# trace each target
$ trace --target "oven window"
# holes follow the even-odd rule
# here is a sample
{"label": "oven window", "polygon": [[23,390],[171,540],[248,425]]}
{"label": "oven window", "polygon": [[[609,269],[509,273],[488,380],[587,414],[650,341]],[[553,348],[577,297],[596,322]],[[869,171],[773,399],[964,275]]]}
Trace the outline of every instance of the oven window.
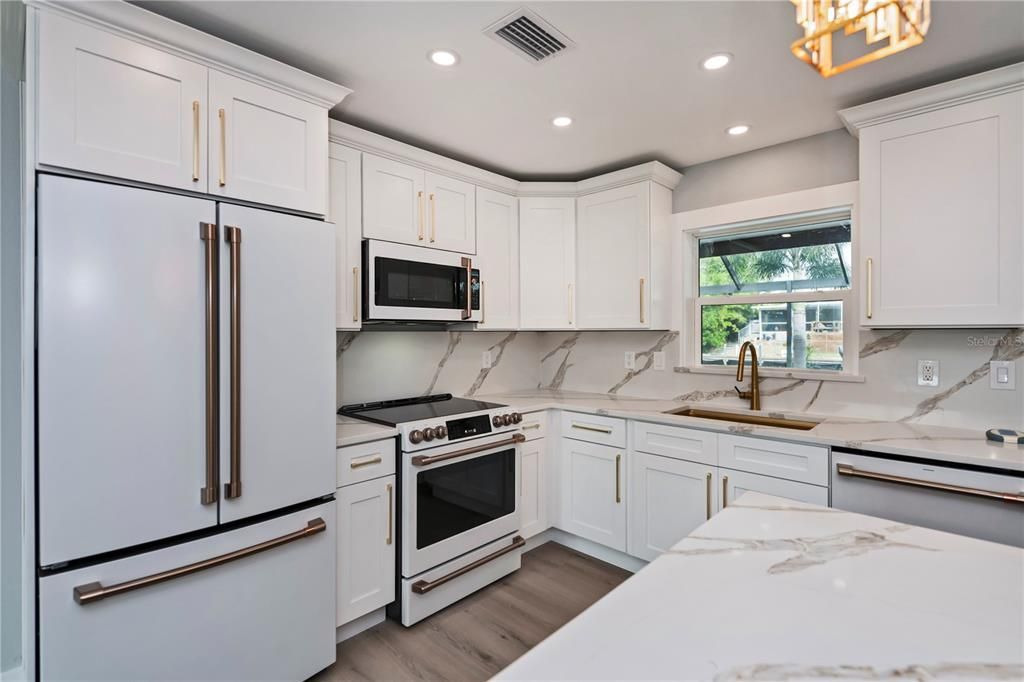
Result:
{"label": "oven window", "polygon": [[416,544],[418,550],[499,518],[515,512],[515,448],[460,461],[417,473]]}
{"label": "oven window", "polygon": [[465,270],[458,267],[387,258],[377,257],[375,261],[376,283],[376,306],[446,309],[459,309],[464,307]]}

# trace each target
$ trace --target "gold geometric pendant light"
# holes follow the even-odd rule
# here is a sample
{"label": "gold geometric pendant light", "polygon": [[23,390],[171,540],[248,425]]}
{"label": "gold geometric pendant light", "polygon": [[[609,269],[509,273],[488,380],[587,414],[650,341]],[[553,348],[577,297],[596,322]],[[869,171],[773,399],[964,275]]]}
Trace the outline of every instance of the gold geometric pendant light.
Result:
{"label": "gold geometric pendant light", "polygon": [[[792,0],[797,12],[796,22],[804,29],[805,35],[790,46],[793,54],[813,67],[825,78],[883,58],[923,42],[929,26],[930,16],[930,0]],[[883,43],[874,50],[840,64],[833,62],[833,35],[842,29],[846,37],[864,30],[867,46]]]}

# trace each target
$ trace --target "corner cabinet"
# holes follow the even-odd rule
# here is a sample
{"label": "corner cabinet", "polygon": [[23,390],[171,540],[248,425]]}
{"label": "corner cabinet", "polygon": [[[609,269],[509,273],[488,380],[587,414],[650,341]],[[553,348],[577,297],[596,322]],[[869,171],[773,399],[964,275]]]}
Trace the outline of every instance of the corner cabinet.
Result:
{"label": "corner cabinet", "polygon": [[482,188],[476,188],[476,219],[478,239],[477,264],[481,271],[481,319],[476,328],[484,330],[519,329],[519,264],[519,220],[517,199],[509,195]]}
{"label": "corner cabinet", "polygon": [[337,144],[331,144],[329,154],[329,184],[327,220],[335,225],[336,245],[336,289],[335,300],[337,329],[359,329],[361,325],[361,231],[360,152]]}
{"label": "corner cabinet", "polygon": [[1024,66],[1020,64],[840,112],[860,139],[859,275],[861,279],[861,324],[870,327],[1000,327],[1024,325],[1024,159]]}
{"label": "corner cabinet", "polygon": [[575,325],[575,248],[576,218],[574,198],[549,198],[528,197],[519,199],[520,225],[520,327],[525,330],[572,329]]}

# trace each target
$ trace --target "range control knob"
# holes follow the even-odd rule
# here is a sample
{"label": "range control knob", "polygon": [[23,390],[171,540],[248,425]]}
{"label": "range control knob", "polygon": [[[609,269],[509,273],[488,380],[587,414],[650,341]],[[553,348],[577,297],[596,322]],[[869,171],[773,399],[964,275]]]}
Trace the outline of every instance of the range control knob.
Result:
{"label": "range control knob", "polygon": [[418,444],[424,440],[424,433],[419,430],[414,430],[409,433],[409,439],[412,444]]}
{"label": "range control knob", "polygon": [[512,423],[514,424],[518,424],[522,422],[522,416],[519,412],[515,412],[511,414]]}
{"label": "range control knob", "polygon": [[428,442],[433,440],[436,436],[435,429],[431,427],[428,427],[423,430],[423,438]]}
{"label": "range control knob", "polygon": [[448,432],[448,428],[444,425],[440,425],[437,427],[435,427],[435,433],[438,439],[443,439],[447,438]]}
{"label": "range control knob", "polygon": [[504,426],[508,426],[512,424],[512,420],[511,415],[507,414],[502,416],[502,421]]}
{"label": "range control knob", "polygon": [[503,421],[502,416],[498,415],[495,415],[492,419],[492,423],[494,427],[499,427],[503,425]]}

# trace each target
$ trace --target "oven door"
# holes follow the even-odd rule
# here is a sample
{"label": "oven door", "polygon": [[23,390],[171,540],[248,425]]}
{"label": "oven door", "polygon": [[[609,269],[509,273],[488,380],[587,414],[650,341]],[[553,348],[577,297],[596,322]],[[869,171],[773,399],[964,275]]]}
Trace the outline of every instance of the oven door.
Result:
{"label": "oven door", "polygon": [[520,436],[503,435],[471,440],[402,456],[402,576],[409,578],[519,530]]}
{"label": "oven door", "polygon": [[474,268],[471,256],[421,247],[365,239],[363,243],[364,272],[367,278],[364,288],[364,313],[366,321],[387,321],[480,322],[480,272]]}

